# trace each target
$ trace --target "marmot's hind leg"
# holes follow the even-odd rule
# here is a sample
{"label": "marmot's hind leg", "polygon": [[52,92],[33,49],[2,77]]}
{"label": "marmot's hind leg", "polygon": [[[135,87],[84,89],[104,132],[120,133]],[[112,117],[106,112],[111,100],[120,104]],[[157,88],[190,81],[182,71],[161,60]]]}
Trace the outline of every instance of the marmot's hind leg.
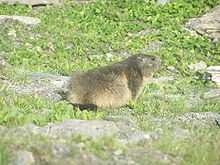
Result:
{"label": "marmot's hind leg", "polygon": [[97,109],[97,105],[93,104],[72,104],[73,106],[80,109],[81,110],[85,110],[96,111]]}

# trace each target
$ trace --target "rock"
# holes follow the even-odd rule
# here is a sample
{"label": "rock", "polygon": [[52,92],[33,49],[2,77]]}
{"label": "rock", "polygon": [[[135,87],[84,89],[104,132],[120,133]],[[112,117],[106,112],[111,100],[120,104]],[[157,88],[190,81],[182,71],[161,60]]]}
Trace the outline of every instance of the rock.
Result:
{"label": "rock", "polygon": [[57,158],[61,158],[71,156],[71,153],[69,147],[64,144],[54,144],[52,147],[52,152],[53,156]]}
{"label": "rock", "polygon": [[168,154],[162,152],[162,151],[149,148],[145,148],[137,147],[133,149],[129,149],[127,156],[128,158],[132,158],[133,162],[132,165],[139,164],[154,164],[152,165],[161,164],[182,164],[179,162],[181,162],[180,158],[177,156],[175,156],[175,157]]}
{"label": "rock", "polygon": [[17,151],[15,154],[15,156],[10,164],[11,165],[31,165],[35,163],[35,160],[33,154],[31,152],[27,151],[19,150],[21,151]]}
{"label": "rock", "polygon": [[207,73],[211,74],[211,80],[217,84],[219,87],[220,85],[220,66],[211,66],[207,68]]}
{"label": "rock", "polygon": [[16,93],[20,94],[37,96],[40,97],[51,100],[52,101],[58,101],[62,100],[65,96],[66,89],[67,87],[67,83],[69,79],[69,77],[64,76],[54,75],[46,73],[30,73],[26,75],[27,81],[27,83],[22,84],[18,84],[12,83],[9,81],[4,81],[4,82],[8,87],[8,88]]}
{"label": "rock", "polygon": [[176,74],[178,71],[174,66],[168,66],[167,69],[169,71],[172,73]]}
{"label": "rock", "polygon": [[11,5],[20,4],[34,6],[38,6],[53,5],[59,5],[63,4],[63,0],[0,0],[0,4],[7,4]]}
{"label": "rock", "polygon": [[0,68],[3,67],[9,66],[9,65],[1,55],[0,53]]}
{"label": "rock", "polygon": [[44,132],[47,132],[48,135],[53,136],[70,136],[74,134],[78,134],[95,138],[99,136],[111,136],[115,134],[119,131],[115,124],[112,122],[104,121],[92,120],[94,121],[78,120],[68,120],[61,123],[55,124],[49,124],[45,127],[41,129],[43,133]]}
{"label": "rock", "polygon": [[205,71],[207,67],[207,64],[203,61],[201,61],[198,63],[188,65],[189,69],[194,72],[203,71]]}
{"label": "rock", "polygon": [[155,2],[159,5],[164,5],[168,3],[169,2],[171,1],[169,0],[158,0]]}
{"label": "rock", "polygon": [[12,29],[10,29],[8,33],[8,36],[15,38],[16,38],[17,34],[16,35],[16,30]]}
{"label": "rock", "polygon": [[219,41],[220,37],[220,33],[219,29],[220,25],[220,5],[212,9],[211,11],[204,15],[198,18],[194,18],[189,20],[189,21],[186,25],[186,26],[189,30],[193,30],[197,32],[198,34],[207,36],[215,42]]}
{"label": "rock", "polygon": [[142,37],[152,34],[159,34],[159,30],[158,30],[147,28],[144,29],[136,33],[128,33],[127,36],[130,37]]}
{"label": "rock", "polygon": [[150,80],[149,79],[147,83],[157,83],[158,84],[171,81],[175,80],[176,79],[172,76],[163,76],[165,77],[153,78]]}
{"label": "rock", "polygon": [[[109,164],[108,160],[103,160],[92,154],[84,151],[84,152],[79,153],[81,154],[76,155],[74,159],[74,163],[71,164],[78,165],[89,165],[87,164],[92,165],[107,165],[112,163],[111,161]],[[112,158],[107,158],[110,159]]]}
{"label": "rock", "polygon": [[84,120],[65,120],[67,121],[56,123],[49,123],[48,125],[41,127],[37,126],[33,124],[30,124],[15,128],[11,129],[12,134],[20,132],[22,134],[29,134],[33,133],[34,134],[38,134],[55,138],[65,138],[70,137],[73,135],[81,135],[90,137],[95,138],[101,136],[111,136],[119,132],[119,130],[115,124],[114,122],[106,121],[102,121],[94,120],[90,121]]}
{"label": "rock", "polygon": [[215,119],[217,125],[220,127],[220,118],[216,118],[218,119]]}
{"label": "rock", "polygon": [[107,120],[112,120],[116,124],[119,129],[120,130],[116,136],[117,137],[120,139],[120,142],[125,143],[137,143],[142,141],[146,141],[158,139],[159,138],[159,134],[156,132],[146,132],[142,131],[136,126],[136,122],[134,121],[130,118],[125,117],[121,116],[110,116],[112,117],[108,117]]}
{"label": "rock", "polygon": [[213,99],[220,98],[220,89],[210,89],[209,91],[204,93],[203,96],[204,99]]}
{"label": "rock", "polygon": [[[17,21],[25,25],[32,26],[36,26],[36,25],[40,24],[41,20],[40,22],[40,19],[32,17],[22,16],[12,16],[4,15],[0,15],[0,24],[4,23],[3,24],[8,20]],[[13,31],[13,35],[16,35],[15,31],[14,33]],[[10,33],[9,35],[11,35]]]}
{"label": "rock", "polygon": [[200,127],[210,127],[212,125],[216,125],[216,119],[219,119],[220,118],[220,114],[213,112],[189,112],[187,113],[186,113],[181,116],[177,117],[177,120],[186,124],[189,124],[193,126]]}
{"label": "rock", "polygon": [[173,130],[173,134],[175,138],[180,139],[184,139],[189,137],[190,135],[190,134],[189,130],[180,128],[176,128]]}
{"label": "rock", "polygon": [[94,0],[72,0],[72,2],[78,4],[82,4],[94,2]]}
{"label": "rock", "polygon": [[140,51],[142,53],[156,52],[160,51],[161,45],[162,43],[159,41],[152,41],[148,43],[147,46]]}
{"label": "rock", "polygon": [[71,77],[63,76],[55,75],[47,73],[32,73],[27,75],[28,79],[32,81],[33,82],[46,82],[52,85],[57,88],[61,88],[66,87],[67,83],[67,82],[70,78]]}
{"label": "rock", "polygon": [[[2,132],[7,131],[4,133],[10,136],[28,136],[32,134],[34,135],[38,135],[45,136],[51,138],[57,138],[64,139],[72,137],[74,135],[79,135],[89,137],[94,139],[98,137],[104,137],[113,136],[117,138],[119,142],[123,143],[124,144],[131,143],[135,143],[154,140],[159,138],[159,134],[156,132],[146,132],[142,131],[132,122],[121,121],[117,121],[95,120],[67,120],[62,122],[56,123],[50,123],[43,127],[37,126],[33,124],[29,124],[15,128],[11,128],[7,130],[4,129],[0,130]],[[55,151],[53,152],[57,152],[59,151]]]}

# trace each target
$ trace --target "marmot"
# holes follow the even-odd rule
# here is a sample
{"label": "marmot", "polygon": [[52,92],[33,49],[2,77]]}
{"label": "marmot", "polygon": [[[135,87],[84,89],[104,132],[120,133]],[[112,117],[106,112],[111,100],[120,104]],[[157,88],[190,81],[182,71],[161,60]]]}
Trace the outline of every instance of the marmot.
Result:
{"label": "marmot", "polygon": [[159,69],[161,61],[159,57],[154,56],[150,55],[138,54],[140,55],[133,55],[122,61],[111,65],[98,68],[90,70],[86,72],[74,73],[73,74],[68,84],[66,97],[69,102],[73,105],[79,107],[79,109],[97,109],[97,107],[106,108],[110,108],[119,107],[127,104],[131,100],[136,100],[144,87],[144,83],[153,76],[153,73]]}

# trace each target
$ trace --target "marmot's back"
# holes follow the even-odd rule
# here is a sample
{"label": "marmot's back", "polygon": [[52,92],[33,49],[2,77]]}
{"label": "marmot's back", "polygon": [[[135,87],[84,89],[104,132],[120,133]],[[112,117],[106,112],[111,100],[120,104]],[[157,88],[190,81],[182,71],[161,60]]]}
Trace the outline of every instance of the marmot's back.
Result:
{"label": "marmot's back", "polygon": [[[139,60],[140,56],[134,56],[115,64],[109,66],[103,67],[96,69],[90,70],[84,73],[74,73],[71,78],[69,82],[67,96],[67,100],[74,105],[84,105],[89,104],[95,105],[98,107],[118,107],[126,104],[130,99],[136,99],[140,92],[143,86],[145,76],[150,77],[152,72],[156,70],[151,68],[159,65],[157,60],[154,65],[151,64],[147,66],[142,65],[148,61],[148,63],[153,63],[147,59],[156,57],[150,56],[142,56]],[[151,67],[147,71],[146,75],[144,75],[146,67]],[[142,58],[146,59],[143,64]]]}

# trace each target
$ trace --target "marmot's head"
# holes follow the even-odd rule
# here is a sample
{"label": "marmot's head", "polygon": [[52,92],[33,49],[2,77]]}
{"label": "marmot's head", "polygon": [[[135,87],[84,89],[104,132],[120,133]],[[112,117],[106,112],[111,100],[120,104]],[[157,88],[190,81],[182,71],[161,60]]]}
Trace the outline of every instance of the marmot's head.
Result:
{"label": "marmot's head", "polygon": [[145,75],[146,77],[150,76],[155,72],[160,69],[161,62],[160,58],[152,55],[148,55],[140,54],[138,55],[129,57],[133,60],[135,60],[138,67],[138,69],[139,67],[142,73],[144,77]]}

